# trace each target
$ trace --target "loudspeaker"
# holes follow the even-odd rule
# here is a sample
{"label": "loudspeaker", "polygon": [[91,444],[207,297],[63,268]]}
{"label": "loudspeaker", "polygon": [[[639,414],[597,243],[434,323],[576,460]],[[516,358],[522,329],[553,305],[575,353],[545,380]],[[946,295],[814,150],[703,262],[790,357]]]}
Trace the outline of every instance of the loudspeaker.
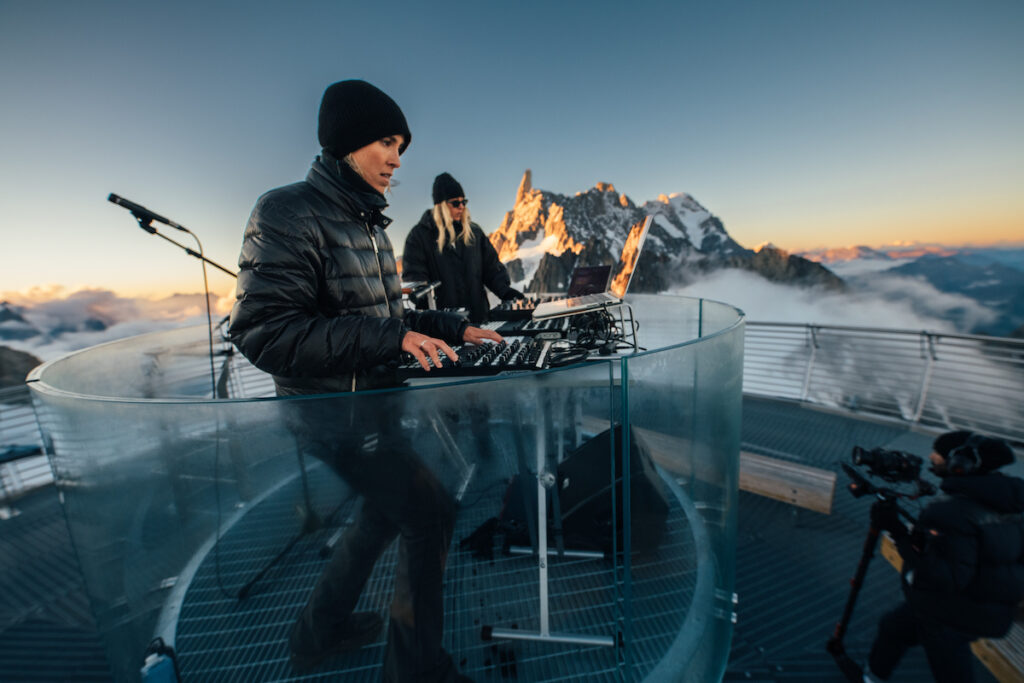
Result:
{"label": "loudspeaker", "polygon": [[[593,550],[611,553],[613,533],[617,536],[617,549],[623,549],[623,431],[620,424],[612,430],[607,430],[590,439],[572,452],[557,468],[556,486],[562,530],[566,549]],[[657,473],[647,447],[631,428],[629,461],[631,504],[631,536],[632,550],[641,554],[653,553],[662,541],[669,509],[669,496],[666,485]],[[506,492],[501,520],[509,530],[515,530],[513,544],[528,543],[527,520],[536,520],[536,481],[531,479],[524,488],[521,477],[516,477]],[[615,445],[614,483],[616,515],[612,522],[612,467],[610,451],[613,438]],[[550,499],[548,505],[549,539],[554,532],[558,519]],[[532,505],[528,515],[523,507]]]}

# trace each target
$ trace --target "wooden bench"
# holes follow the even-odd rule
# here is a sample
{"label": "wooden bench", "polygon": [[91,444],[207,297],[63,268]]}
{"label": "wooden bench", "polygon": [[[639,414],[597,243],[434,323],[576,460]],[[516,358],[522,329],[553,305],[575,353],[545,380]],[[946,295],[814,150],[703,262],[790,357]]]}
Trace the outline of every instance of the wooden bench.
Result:
{"label": "wooden bench", "polygon": [[[835,490],[836,476],[834,472],[748,452],[740,451],[739,489],[825,514],[830,514]],[[688,449],[688,443],[677,437],[647,429],[634,427],[634,431],[648,446],[652,460],[673,476],[684,478],[695,475],[689,468],[696,467],[697,478],[714,478],[718,465],[679,457]],[[583,430],[597,433],[607,428],[607,422],[596,418],[583,417]]]}
{"label": "wooden bench", "polygon": [[740,489],[746,491],[825,514],[830,514],[835,491],[836,473],[830,471],[743,451],[740,452]]}
{"label": "wooden bench", "polygon": [[[1018,616],[1006,637],[999,639],[980,639],[972,642],[971,647],[974,654],[1000,683],[1019,683],[1024,680],[1024,623],[1018,610]],[[898,571],[902,571],[902,560],[891,537],[886,533],[882,534],[881,555]]]}

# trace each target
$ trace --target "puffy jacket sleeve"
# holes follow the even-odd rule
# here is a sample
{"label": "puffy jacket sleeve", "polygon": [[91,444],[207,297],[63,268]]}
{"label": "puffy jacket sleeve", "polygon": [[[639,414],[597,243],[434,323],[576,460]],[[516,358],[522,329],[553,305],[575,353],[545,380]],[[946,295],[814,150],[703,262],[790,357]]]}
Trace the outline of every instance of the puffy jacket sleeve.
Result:
{"label": "puffy jacket sleeve", "polygon": [[442,339],[450,344],[460,344],[463,340],[463,335],[469,323],[460,316],[453,313],[433,310],[413,311],[406,310],[404,319],[407,326],[415,331],[433,337]]}
{"label": "puffy jacket sleeve", "polygon": [[330,375],[378,365],[397,356],[406,330],[401,319],[351,315],[330,316],[323,313],[318,306],[319,283],[323,281],[322,246],[310,218],[305,220],[268,194],[257,202],[246,228],[240,257],[236,302],[231,313],[229,329],[231,340],[256,367],[274,375],[286,377],[313,377]]}
{"label": "puffy jacket sleeve", "polygon": [[502,300],[520,297],[521,293],[511,287],[511,282],[506,268],[500,261],[494,247],[480,228],[474,224],[474,228],[481,253],[481,260],[483,280],[486,287]]}

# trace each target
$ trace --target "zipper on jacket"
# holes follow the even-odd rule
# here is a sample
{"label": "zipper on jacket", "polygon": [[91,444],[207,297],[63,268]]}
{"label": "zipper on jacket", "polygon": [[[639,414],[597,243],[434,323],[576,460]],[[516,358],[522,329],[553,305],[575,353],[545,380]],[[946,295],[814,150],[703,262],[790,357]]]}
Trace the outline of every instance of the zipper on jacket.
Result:
{"label": "zipper on jacket", "polygon": [[367,222],[366,226],[375,254],[375,258],[378,268],[378,276],[384,292],[385,299],[385,303],[388,309],[390,316],[390,303],[388,299],[388,294],[386,286],[384,284],[379,252],[375,237],[369,224]]}
{"label": "zipper on jacket", "polygon": [[[390,317],[390,303],[388,299],[388,294],[387,289],[384,283],[379,251],[373,231],[368,222],[365,226],[372,244],[375,255],[375,259],[378,267],[378,275],[384,294],[384,300]],[[352,391],[356,392],[356,375],[353,371],[352,386]]]}

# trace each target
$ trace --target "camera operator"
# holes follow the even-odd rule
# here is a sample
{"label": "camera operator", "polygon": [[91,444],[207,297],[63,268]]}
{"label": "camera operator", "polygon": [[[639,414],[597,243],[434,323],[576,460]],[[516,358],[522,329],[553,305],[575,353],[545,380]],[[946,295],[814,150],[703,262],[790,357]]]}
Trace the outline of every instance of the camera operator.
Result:
{"label": "camera operator", "polygon": [[1024,598],[1024,481],[995,471],[1014,460],[1013,450],[1003,441],[964,431],[951,431],[936,438],[930,458],[933,472],[942,478],[941,489],[944,494],[925,507],[911,532],[899,519],[895,508],[878,508],[883,519],[874,520],[877,526],[891,533],[903,561],[902,579],[905,602],[882,618],[869,657],[865,680],[888,680],[906,650],[915,645],[923,646],[933,675],[938,683],[973,681],[970,641],[983,637],[996,638],[1004,636],[1010,628],[1019,602]]}

